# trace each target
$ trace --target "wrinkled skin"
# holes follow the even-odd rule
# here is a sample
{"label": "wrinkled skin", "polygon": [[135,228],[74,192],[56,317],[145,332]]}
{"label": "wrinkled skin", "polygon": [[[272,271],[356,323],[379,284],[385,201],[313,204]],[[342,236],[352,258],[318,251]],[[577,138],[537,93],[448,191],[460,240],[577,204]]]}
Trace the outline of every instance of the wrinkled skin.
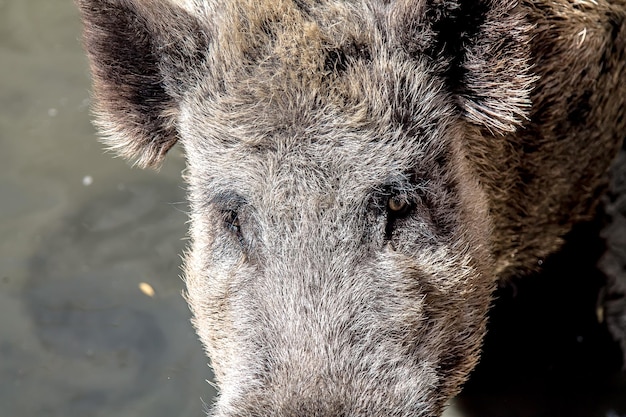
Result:
{"label": "wrinkled skin", "polygon": [[557,249],[572,224],[588,217],[604,184],[604,175],[625,131],[625,8],[623,3],[476,1],[305,1],[191,0],[175,5],[162,0],[77,0],[85,23],[85,43],[92,65],[98,124],[109,146],[143,166],[155,166],[178,140],[187,155],[192,244],[186,258],[187,295],[196,328],[214,367],[221,394],[214,411],[217,417],[238,416],[438,416],[477,362],[492,290],[497,280],[536,269],[540,259]]}

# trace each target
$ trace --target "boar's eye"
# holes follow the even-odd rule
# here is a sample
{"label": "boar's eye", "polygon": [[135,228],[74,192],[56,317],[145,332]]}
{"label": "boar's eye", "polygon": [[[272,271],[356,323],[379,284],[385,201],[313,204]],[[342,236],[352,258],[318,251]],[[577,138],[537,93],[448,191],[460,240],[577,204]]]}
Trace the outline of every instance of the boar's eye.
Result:
{"label": "boar's eye", "polygon": [[385,231],[387,240],[390,240],[397,225],[398,221],[408,216],[411,210],[412,205],[406,195],[400,194],[389,196],[387,203],[387,215]]}
{"label": "boar's eye", "polygon": [[242,223],[246,223],[242,219],[245,211],[246,201],[240,196],[237,194],[228,192],[215,195],[210,201],[210,204],[214,206],[221,217],[221,221],[225,231],[235,238],[243,245],[244,241],[244,237],[242,231]]}
{"label": "boar's eye", "polygon": [[401,196],[394,196],[388,199],[388,208],[390,212],[396,214],[396,215],[404,213],[408,209],[409,205],[405,198]]}
{"label": "boar's eye", "polygon": [[241,216],[238,210],[225,210],[222,212],[224,224],[228,232],[236,238],[241,246],[244,246],[245,241],[242,230],[241,221]]}
{"label": "boar's eye", "polygon": [[238,234],[240,233],[240,227],[241,229],[240,221],[238,213],[234,210],[227,210],[224,214],[224,220],[227,227],[231,232]]}

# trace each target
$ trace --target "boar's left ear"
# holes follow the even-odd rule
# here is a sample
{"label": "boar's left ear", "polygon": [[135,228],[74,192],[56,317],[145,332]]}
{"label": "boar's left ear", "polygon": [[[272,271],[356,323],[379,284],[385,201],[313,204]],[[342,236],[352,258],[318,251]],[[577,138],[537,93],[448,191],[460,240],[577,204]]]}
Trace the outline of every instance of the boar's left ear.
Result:
{"label": "boar's left ear", "polygon": [[529,43],[532,29],[516,0],[398,0],[394,15],[397,34],[405,49],[415,57],[426,56],[433,65],[435,72],[443,77],[467,120],[502,134],[515,131],[526,117],[530,107],[530,92],[536,78],[531,72]]}
{"label": "boar's left ear", "polygon": [[193,16],[185,10],[165,0],[76,0],[81,12],[84,24],[84,43],[89,57],[92,73],[95,104],[96,122],[104,137],[104,142],[119,155],[134,160],[140,167],[157,166],[178,139],[175,123],[183,88],[192,84],[194,75],[200,73],[198,66],[202,65],[208,54],[210,40],[207,29]]}

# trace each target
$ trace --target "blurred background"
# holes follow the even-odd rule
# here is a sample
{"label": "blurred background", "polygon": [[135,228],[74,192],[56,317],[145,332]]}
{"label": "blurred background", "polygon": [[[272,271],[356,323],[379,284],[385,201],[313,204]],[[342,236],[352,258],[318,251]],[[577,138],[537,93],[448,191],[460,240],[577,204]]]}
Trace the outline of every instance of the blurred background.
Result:
{"label": "blurred background", "polygon": [[211,377],[208,361],[189,322],[190,313],[181,295],[183,288],[179,267],[186,234],[185,193],[180,176],[185,161],[175,149],[160,172],[131,169],[125,162],[103,153],[89,120],[89,77],[86,59],[81,49],[79,16],[72,0],[0,0],[0,417],[181,416],[203,416],[203,401],[210,404],[215,390],[205,381]]}
{"label": "blurred background", "polygon": [[[186,235],[185,192],[180,176],[185,162],[177,149],[172,150],[160,172],[132,169],[125,162],[103,153],[90,123],[89,78],[86,59],[80,45],[80,22],[72,0],[0,0],[0,417],[201,416],[215,397],[208,361],[189,322],[190,314],[181,294],[183,287],[179,268]],[[626,415],[626,390],[618,348],[596,317],[595,301],[604,281],[594,267],[603,247],[597,236],[598,224],[581,225],[563,252],[548,260],[545,274],[515,282],[500,289],[484,357],[466,389],[446,416],[597,416],[614,417]]]}

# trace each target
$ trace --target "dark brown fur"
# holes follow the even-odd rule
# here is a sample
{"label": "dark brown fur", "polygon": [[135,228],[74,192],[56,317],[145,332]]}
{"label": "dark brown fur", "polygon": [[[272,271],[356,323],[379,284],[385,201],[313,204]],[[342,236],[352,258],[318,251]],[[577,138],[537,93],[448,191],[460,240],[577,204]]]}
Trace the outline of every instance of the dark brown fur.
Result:
{"label": "dark brown fur", "polygon": [[85,22],[85,45],[91,59],[98,120],[106,143],[142,166],[156,166],[178,139],[187,152],[192,245],[186,259],[187,298],[194,313],[194,323],[212,361],[222,393],[214,411],[217,416],[430,416],[440,414],[477,362],[491,293],[497,280],[539,269],[542,259],[560,247],[562,239],[574,223],[587,219],[604,188],[607,170],[626,132],[626,5],[623,1],[455,0],[346,1],[290,0],[188,0],[180,6],[161,0],[77,0]]}

